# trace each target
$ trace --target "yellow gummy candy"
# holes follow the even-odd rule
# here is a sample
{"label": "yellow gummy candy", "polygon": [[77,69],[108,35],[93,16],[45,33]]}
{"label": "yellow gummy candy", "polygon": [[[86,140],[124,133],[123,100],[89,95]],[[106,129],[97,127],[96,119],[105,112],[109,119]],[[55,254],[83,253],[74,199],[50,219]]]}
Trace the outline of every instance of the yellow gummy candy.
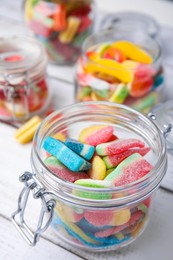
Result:
{"label": "yellow gummy candy", "polygon": [[79,139],[80,142],[85,142],[86,138],[89,136],[102,129],[105,128],[105,125],[96,125],[92,126],[85,128],[80,132]]}
{"label": "yellow gummy candy", "polygon": [[66,138],[65,134],[64,134],[60,132],[56,133],[54,136],[53,134],[53,138],[57,139],[63,142],[65,142]]}
{"label": "yellow gummy candy", "polygon": [[111,46],[116,48],[122,51],[126,56],[134,61],[135,61],[147,64],[151,64],[153,61],[152,57],[146,52],[137,45],[133,43],[126,41],[118,41],[114,43]]}
{"label": "yellow gummy candy", "polygon": [[125,209],[114,213],[113,218],[111,222],[112,226],[113,225],[119,226],[122,225],[126,223],[130,220],[131,214],[129,209]]}
{"label": "yellow gummy candy", "polygon": [[70,43],[73,39],[77,31],[80,24],[80,19],[76,18],[78,17],[72,17],[72,16],[68,18],[67,23],[67,28],[59,34],[59,38],[60,42],[65,43]]}
{"label": "yellow gummy candy", "polygon": [[101,72],[114,77],[125,83],[127,83],[132,82],[133,78],[133,73],[128,70],[123,66],[119,63],[114,60],[106,59],[102,59],[96,58],[98,59],[94,59],[94,62],[90,62],[90,61],[86,64],[85,69],[86,72],[89,73]]}
{"label": "yellow gummy candy", "polygon": [[98,180],[103,180],[105,178],[106,174],[106,166],[104,162],[100,157],[96,155],[96,157],[95,155],[92,161],[92,166],[88,173],[91,179]]}
{"label": "yellow gummy candy", "polygon": [[25,17],[26,21],[30,21],[32,19],[33,13],[33,9],[32,4],[33,0],[27,0],[25,6]]}
{"label": "yellow gummy candy", "polygon": [[31,141],[32,141],[34,135],[37,129],[41,122],[42,121],[40,117],[36,116],[35,116],[28,121],[21,127],[15,132],[15,137],[18,142],[22,144],[27,143]]}

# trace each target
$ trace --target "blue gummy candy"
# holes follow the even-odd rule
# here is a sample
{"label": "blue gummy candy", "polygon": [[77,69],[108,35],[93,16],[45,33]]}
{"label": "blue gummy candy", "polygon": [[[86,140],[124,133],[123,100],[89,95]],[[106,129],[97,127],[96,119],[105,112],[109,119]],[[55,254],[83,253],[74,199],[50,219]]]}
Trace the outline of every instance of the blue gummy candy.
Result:
{"label": "blue gummy candy", "polygon": [[65,145],[76,153],[83,157],[87,160],[90,160],[92,157],[94,153],[95,148],[93,148],[95,147],[90,145],[84,144],[76,140],[68,138],[67,140],[66,138]]}
{"label": "blue gummy candy", "polygon": [[44,142],[43,147],[47,152],[54,156],[70,170],[75,172],[88,170],[91,168],[91,164],[90,163],[67,147],[64,143],[59,140],[55,139],[51,137],[47,137]]}

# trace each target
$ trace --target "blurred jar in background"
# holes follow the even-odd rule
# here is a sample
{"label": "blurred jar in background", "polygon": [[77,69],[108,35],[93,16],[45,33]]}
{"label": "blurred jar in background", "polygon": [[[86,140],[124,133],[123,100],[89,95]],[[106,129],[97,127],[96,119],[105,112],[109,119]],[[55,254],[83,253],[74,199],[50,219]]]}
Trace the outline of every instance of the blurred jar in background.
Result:
{"label": "blurred jar in background", "polygon": [[83,53],[77,64],[75,81],[76,89],[76,100],[78,101],[105,100],[117,103],[125,104],[143,113],[148,113],[151,108],[159,102],[164,100],[163,90],[164,80],[160,47],[157,41],[144,32],[125,30],[117,27],[113,29],[100,32],[88,37],[83,46]]}
{"label": "blurred jar in background", "polygon": [[48,88],[45,76],[47,61],[47,56],[45,50],[41,44],[34,39],[27,37],[13,37],[9,38],[0,38],[0,58],[1,62],[0,67],[0,119],[7,121],[13,121],[20,122],[24,121],[34,115],[43,113],[49,106],[51,98],[50,92]]}
{"label": "blurred jar in background", "polygon": [[57,64],[72,64],[76,61],[80,54],[81,50],[81,45],[85,38],[89,35],[92,30],[93,26],[94,12],[94,4],[92,0],[42,0],[44,1],[36,0],[25,0],[24,10],[25,14],[25,20],[27,25],[36,37],[38,39],[43,43],[47,51],[50,61],[51,61]]}

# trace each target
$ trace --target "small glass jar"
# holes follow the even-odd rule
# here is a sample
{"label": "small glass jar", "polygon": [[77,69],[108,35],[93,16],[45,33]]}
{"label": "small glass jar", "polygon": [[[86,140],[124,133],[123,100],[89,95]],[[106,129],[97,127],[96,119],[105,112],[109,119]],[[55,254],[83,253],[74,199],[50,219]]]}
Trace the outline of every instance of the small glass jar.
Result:
{"label": "small glass jar", "polygon": [[127,105],[143,113],[147,114],[154,105],[161,101],[164,101],[164,92],[163,94],[164,79],[160,47],[156,40],[151,37],[147,34],[137,31],[129,31],[118,28],[113,29],[94,34],[86,39],[83,45],[83,53],[78,62],[76,67],[75,82],[76,89],[75,96],[77,102],[86,101],[104,100]]}
{"label": "small glass jar", "polygon": [[52,0],[35,0],[25,0],[24,5],[25,21],[29,29],[32,31],[36,38],[42,42],[46,49],[48,54],[49,60],[54,63],[62,65],[67,64],[72,64],[76,61],[79,56],[81,52],[81,46],[84,40],[91,32],[93,27],[94,13],[94,5],[93,0],[58,0],[60,1]]}
{"label": "small glass jar", "polygon": [[[54,231],[59,237],[68,243],[78,248],[95,252],[102,251],[116,250],[129,244],[138,238],[145,229],[149,220],[154,194],[166,172],[167,166],[167,160],[165,136],[167,132],[162,133],[150,118],[146,117],[140,113],[126,106],[107,102],[99,101],[101,102],[88,102],[78,103],[66,107],[48,116],[41,124],[36,133],[33,143],[31,158],[32,169],[34,174],[26,172],[20,176],[20,180],[26,185],[19,198],[18,210],[12,216],[13,222],[25,238],[31,245],[35,245],[41,233],[51,224]],[[153,165],[153,169],[145,176],[137,181],[122,186],[107,188],[96,188],[80,186],[76,184],[66,181],[60,178],[43,163],[46,155],[43,146],[45,139],[56,134],[68,134],[68,137],[77,139],[80,131],[86,127],[98,124],[112,126],[119,137],[137,138],[144,141],[146,145],[150,147],[151,151],[147,156],[147,161]],[[40,198],[43,203],[41,215],[37,230],[33,234],[28,227],[29,225],[25,223],[24,212],[29,194],[30,190],[32,190],[34,198]],[[46,224],[42,222],[45,213],[49,213],[49,217]]]}
{"label": "small glass jar", "polygon": [[0,61],[1,59],[0,68],[0,119],[7,121],[24,121],[35,114],[39,114],[46,110],[50,102],[50,93],[46,82],[45,73],[47,62],[47,56],[44,49],[40,43],[33,39],[28,37],[14,37],[10,38],[0,38]]}

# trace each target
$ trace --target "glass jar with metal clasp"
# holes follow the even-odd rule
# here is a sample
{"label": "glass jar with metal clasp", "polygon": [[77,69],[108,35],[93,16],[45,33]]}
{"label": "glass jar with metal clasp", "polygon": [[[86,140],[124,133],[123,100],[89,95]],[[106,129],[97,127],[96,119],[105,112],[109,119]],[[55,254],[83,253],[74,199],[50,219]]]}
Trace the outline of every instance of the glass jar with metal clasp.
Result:
{"label": "glass jar with metal clasp", "polygon": [[44,49],[40,43],[32,38],[28,37],[12,37],[10,38],[1,38],[0,41],[0,119],[7,121],[23,122],[27,119],[36,114],[40,114],[48,108],[50,101],[50,92],[47,84],[45,75],[46,71],[47,60],[47,56]]}
{"label": "glass jar with metal clasp", "polygon": [[[167,151],[165,139],[172,129],[169,123],[160,128],[155,124],[156,118],[154,112],[147,117],[140,113],[126,106],[110,102],[100,101],[86,102],[73,104],[53,113],[43,120],[35,135],[31,155],[31,163],[33,172],[24,172],[20,177],[20,181],[25,185],[19,197],[18,208],[12,215],[12,220],[15,225],[26,241],[32,246],[36,244],[41,234],[50,226],[57,235],[66,242],[78,248],[95,252],[115,250],[123,247],[131,243],[139,237],[145,229],[150,219],[150,214],[154,200],[154,195],[158,188],[167,170]],[[68,136],[68,138],[77,139],[80,131],[87,127],[99,124],[112,127],[117,135],[121,137],[137,138],[142,141],[151,149],[147,157],[147,161],[152,164],[152,170],[142,178],[131,183],[125,185],[110,187],[88,187],[78,185],[59,176],[53,165],[50,167],[44,162],[48,155],[45,151],[43,145],[47,137],[60,136]],[[25,220],[25,210],[28,205],[28,198],[31,192],[36,199],[42,200],[42,207],[36,231],[32,232],[30,226]],[[45,215],[47,215],[46,222],[45,221]]]}

